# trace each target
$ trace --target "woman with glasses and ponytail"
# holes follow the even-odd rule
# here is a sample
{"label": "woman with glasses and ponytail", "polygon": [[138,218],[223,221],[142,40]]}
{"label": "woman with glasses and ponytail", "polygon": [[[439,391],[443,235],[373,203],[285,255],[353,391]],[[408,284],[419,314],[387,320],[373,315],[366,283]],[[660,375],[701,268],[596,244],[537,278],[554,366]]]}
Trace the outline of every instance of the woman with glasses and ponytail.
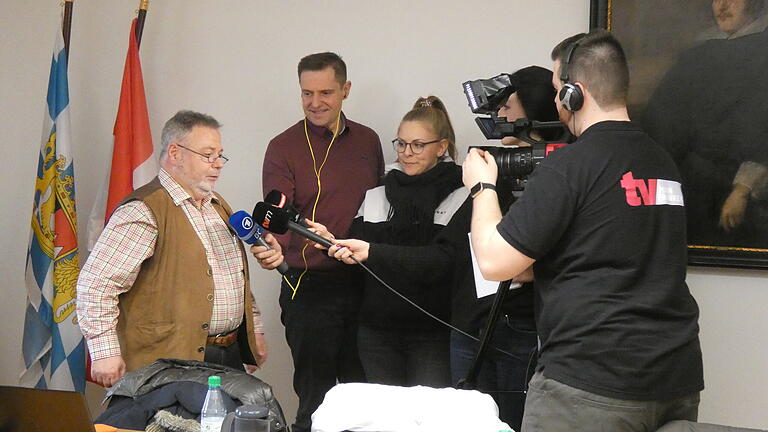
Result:
{"label": "woman with glasses and ponytail", "polygon": [[[445,107],[439,98],[430,96],[418,99],[402,120],[392,142],[398,161],[388,166],[382,185],[368,191],[350,231],[350,238],[361,239],[340,241],[357,260],[362,261],[388,284],[420,308],[444,321],[449,321],[451,292],[450,271],[445,270],[445,263],[436,263],[419,255],[414,247],[429,245],[464,202],[468,194],[462,186],[461,167],[454,162],[456,157],[455,134]],[[368,381],[373,383],[402,386],[422,385],[440,388],[451,385],[449,345],[450,330],[388,289],[368,274],[360,274],[364,292],[359,321],[358,344],[360,356]],[[318,224],[314,226],[320,235],[329,236],[324,226]],[[347,256],[338,258],[349,264],[355,263]],[[330,252],[331,256],[339,250],[335,245]]]}

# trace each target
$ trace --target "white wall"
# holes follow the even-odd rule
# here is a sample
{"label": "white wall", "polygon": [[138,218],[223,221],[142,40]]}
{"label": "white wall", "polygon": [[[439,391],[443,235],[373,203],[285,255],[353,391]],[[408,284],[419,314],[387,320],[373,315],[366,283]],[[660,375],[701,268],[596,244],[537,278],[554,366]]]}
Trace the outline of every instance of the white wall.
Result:
{"label": "white wall", "polygon": [[[435,94],[444,99],[453,119],[461,149],[484,142],[461,93],[460,82],[534,64],[549,66],[549,49],[566,36],[588,29],[588,0],[518,0],[471,2],[455,0],[325,1],[167,0],[151,2],[141,52],[153,136],[157,142],[163,122],[179,109],[186,108],[209,112],[223,123],[224,148],[231,159],[217,188],[235,208],[249,209],[261,198],[260,173],[263,152],[269,139],[301,117],[295,68],[300,56],[328,49],[340,53],[348,63],[353,92],[344,107],[349,117],[373,127],[385,143],[393,137],[399,119],[419,95]],[[6,295],[0,309],[5,318],[0,333],[6,349],[0,352],[0,385],[17,383],[25,298],[23,271],[29,232],[30,210],[54,31],[59,23],[59,0],[4,0],[0,17],[0,112],[4,169],[0,173],[7,196],[0,210],[0,238],[6,246],[0,252],[0,270]],[[765,273],[712,270],[691,270],[690,285],[702,307],[702,329],[707,385],[701,405],[701,420],[757,427],[768,427],[761,387],[768,384],[762,360],[768,351],[757,338],[764,326],[761,306],[768,303]],[[129,27],[139,1],[76,0],[70,59],[70,88],[80,240],[83,245],[85,221],[106,170]],[[274,386],[278,398],[291,417],[297,403],[291,385],[292,366],[279,318],[277,275],[259,270],[252,272],[254,294],[264,310],[271,359],[259,376]],[[394,153],[385,145],[385,156],[391,159]]]}
{"label": "white wall", "polygon": [[700,336],[704,359],[705,389],[701,396],[700,421],[768,429],[768,397],[765,390],[768,386],[768,379],[766,333],[768,329],[765,308],[768,303],[768,275],[765,271],[729,270],[704,268],[689,268],[688,284],[700,307]]}

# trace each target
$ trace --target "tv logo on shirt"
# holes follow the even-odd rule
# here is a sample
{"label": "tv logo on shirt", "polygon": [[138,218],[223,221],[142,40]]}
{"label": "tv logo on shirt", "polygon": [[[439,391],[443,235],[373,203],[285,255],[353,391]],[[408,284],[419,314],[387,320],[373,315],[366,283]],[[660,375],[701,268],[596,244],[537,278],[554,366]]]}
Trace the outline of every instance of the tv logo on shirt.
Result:
{"label": "tv logo on shirt", "polygon": [[668,205],[685,206],[680,182],[661,179],[635,179],[631,171],[623,175],[620,181],[620,185],[625,191],[627,204],[634,207],[645,205],[645,206],[658,205]]}

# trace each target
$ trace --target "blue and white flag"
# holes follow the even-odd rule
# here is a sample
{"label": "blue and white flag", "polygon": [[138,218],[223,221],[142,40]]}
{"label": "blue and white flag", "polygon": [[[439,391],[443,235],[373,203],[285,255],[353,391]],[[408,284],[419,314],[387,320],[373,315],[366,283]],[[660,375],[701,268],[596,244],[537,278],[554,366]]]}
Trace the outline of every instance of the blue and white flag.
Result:
{"label": "blue and white flag", "polygon": [[76,310],[76,283],[79,272],[74,175],[70,128],[67,61],[62,32],[58,29],[51,67],[47,93],[47,111],[44,121],[42,142],[39,155],[31,221],[31,232],[26,267],[27,301],[22,349],[24,371],[19,379],[21,386],[85,392],[85,342],[78,325]]}

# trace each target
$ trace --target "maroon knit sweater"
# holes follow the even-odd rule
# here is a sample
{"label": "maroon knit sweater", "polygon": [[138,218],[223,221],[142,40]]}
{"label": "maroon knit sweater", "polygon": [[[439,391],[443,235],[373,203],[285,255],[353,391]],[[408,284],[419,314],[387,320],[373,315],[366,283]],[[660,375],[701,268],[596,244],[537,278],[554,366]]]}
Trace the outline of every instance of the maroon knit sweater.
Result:
{"label": "maroon knit sweater", "polygon": [[[324,225],[338,238],[346,238],[351,224],[364,198],[366,191],[377,186],[383,174],[383,155],[380,139],[372,129],[347,119],[342,114],[343,130],[334,141],[326,162],[320,172],[321,188],[320,198],[316,208],[314,220]],[[270,141],[265,156],[262,173],[262,185],[264,194],[275,189],[284,193],[304,217],[311,219],[318,188],[313,162],[305,134],[303,121],[299,121]],[[320,168],[333,135],[328,129],[307,122],[307,129],[314,153],[316,168]],[[305,240],[299,236],[288,233],[277,237],[282,247],[287,263],[293,268],[304,269],[301,253]],[[329,271],[344,265],[328,257],[324,252],[308,246],[305,253],[310,271]]]}

